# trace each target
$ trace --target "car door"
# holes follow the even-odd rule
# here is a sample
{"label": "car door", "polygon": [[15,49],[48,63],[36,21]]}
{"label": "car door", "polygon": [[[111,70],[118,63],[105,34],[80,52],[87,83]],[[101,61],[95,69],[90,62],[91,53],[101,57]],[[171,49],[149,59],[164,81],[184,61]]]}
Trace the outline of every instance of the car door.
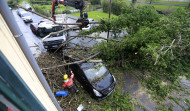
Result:
{"label": "car door", "polygon": [[83,85],[85,89],[86,91],[87,89],[87,92],[91,93],[92,89],[91,85],[84,73],[84,72],[81,68],[79,71],[81,75],[82,80],[84,85]]}
{"label": "car door", "polygon": [[71,65],[70,67],[72,70],[74,74],[74,78],[76,78],[78,82],[80,82],[82,85],[81,81],[82,83],[82,78],[80,76],[79,70],[79,66],[76,64]]}

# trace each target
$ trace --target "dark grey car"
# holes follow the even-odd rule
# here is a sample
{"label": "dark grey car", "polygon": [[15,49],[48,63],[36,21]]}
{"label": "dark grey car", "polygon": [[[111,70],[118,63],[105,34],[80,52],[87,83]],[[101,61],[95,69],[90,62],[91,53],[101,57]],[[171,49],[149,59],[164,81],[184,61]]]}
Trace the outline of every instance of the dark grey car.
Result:
{"label": "dark grey car", "polygon": [[71,65],[71,68],[75,75],[76,79],[80,82],[83,87],[91,96],[92,97],[96,99],[100,100],[108,96],[113,92],[116,82],[115,78],[114,77],[107,69],[103,63],[99,62],[89,62],[91,63],[86,62],[88,63],[83,63]]}

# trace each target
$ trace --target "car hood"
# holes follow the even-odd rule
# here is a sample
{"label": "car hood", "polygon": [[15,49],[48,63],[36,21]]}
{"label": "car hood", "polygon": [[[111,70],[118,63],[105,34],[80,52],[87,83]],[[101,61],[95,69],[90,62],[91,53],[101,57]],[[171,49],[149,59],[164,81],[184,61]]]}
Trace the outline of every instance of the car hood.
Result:
{"label": "car hood", "polygon": [[53,37],[47,38],[43,41],[45,42],[46,41],[50,41],[61,40],[66,41],[66,36],[64,34],[63,36]]}
{"label": "car hood", "polygon": [[99,91],[100,91],[109,87],[114,81],[113,76],[109,73],[105,78],[100,81],[96,82],[98,83],[93,84],[93,87]]}
{"label": "car hood", "polygon": [[29,16],[26,16],[21,18],[25,19],[31,19],[31,17]]}

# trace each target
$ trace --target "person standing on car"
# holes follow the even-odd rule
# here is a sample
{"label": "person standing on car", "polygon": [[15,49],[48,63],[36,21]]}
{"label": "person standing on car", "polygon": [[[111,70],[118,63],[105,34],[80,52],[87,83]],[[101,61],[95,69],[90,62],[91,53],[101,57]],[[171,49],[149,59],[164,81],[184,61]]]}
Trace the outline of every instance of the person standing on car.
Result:
{"label": "person standing on car", "polygon": [[74,89],[77,93],[78,91],[76,87],[73,83],[73,81],[74,75],[72,71],[71,72],[71,76],[69,79],[67,74],[66,73],[63,77],[64,80],[63,87],[67,87],[69,92],[72,93],[72,89]]}

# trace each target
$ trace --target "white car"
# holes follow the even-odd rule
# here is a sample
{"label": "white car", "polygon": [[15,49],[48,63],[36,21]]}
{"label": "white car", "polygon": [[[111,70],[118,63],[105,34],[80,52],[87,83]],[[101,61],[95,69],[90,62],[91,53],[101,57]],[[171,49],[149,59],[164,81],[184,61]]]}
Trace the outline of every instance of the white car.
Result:
{"label": "white car", "polygon": [[[81,29],[84,30],[91,30],[89,29],[93,28],[94,24],[89,24],[85,27]],[[92,18],[88,18],[89,22],[91,22],[95,20]]]}
{"label": "white car", "polygon": [[21,12],[25,11],[23,10],[25,9],[20,8],[18,10],[17,8],[17,13],[20,17],[21,16]]}
{"label": "white car", "polygon": [[21,19],[22,18],[25,23],[28,22],[33,22],[33,21],[29,13],[25,11],[21,11],[20,14]]}

